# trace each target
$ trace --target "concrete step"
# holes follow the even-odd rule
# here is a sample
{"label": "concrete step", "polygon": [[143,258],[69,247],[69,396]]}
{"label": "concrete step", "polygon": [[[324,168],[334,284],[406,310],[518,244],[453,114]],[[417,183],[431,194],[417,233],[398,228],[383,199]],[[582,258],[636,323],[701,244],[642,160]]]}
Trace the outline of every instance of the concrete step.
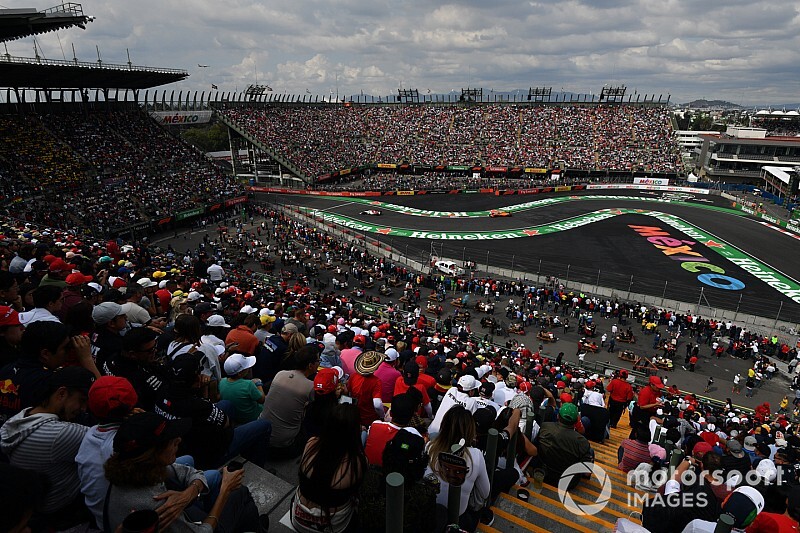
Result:
{"label": "concrete step", "polygon": [[[605,532],[611,532],[615,529],[613,523],[593,516],[579,516],[566,509],[558,499],[553,500],[546,495],[530,492],[530,500],[526,502],[508,494],[501,494],[493,508],[497,520],[498,515],[517,527],[508,530],[531,531],[531,524],[553,533],[568,532],[590,533]],[[502,531],[506,531],[505,525],[495,522],[494,527]],[[497,510],[507,513],[508,517],[500,514]]]}
{"label": "concrete step", "polygon": [[280,478],[252,463],[246,461],[238,456],[235,460],[243,462],[245,471],[243,484],[249,488],[260,514],[270,514],[277,508],[282,501],[294,491],[294,486]]}

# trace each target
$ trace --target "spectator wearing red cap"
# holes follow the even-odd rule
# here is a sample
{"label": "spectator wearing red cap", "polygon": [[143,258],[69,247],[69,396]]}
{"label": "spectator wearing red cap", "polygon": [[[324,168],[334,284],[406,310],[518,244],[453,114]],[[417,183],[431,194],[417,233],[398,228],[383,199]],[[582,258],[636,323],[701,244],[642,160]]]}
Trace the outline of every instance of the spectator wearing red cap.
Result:
{"label": "spectator wearing red cap", "polygon": [[20,323],[18,311],[8,306],[0,306],[0,369],[17,359],[21,354],[20,345],[25,327]]}
{"label": "spectator wearing red cap", "polygon": [[432,375],[427,372],[428,368],[428,361],[427,357],[423,355],[419,355],[414,358],[414,360],[417,364],[420,370],[418,381],[423,384],[428,391],[436,386],[436,378]]}
{"label": "spectator wearing red cap", "polygon": [[89,412],[97,418],[99,424],[91,427],[85,435],[75,458],[78,468],[78,475],[80,479],[81,492],[85,498],[86,505],[94,516],[96,524],[103,524],[103,505],[108,488],[108,484],[103,469],[104,464],[113,453],[113,441],[120,424],[125,417],[132,413],[138,401],[138,397],[131,383],[124,378],[112,376],[102,376],[89,388],[88,401]]}
{"label": "spectator wearing red cap", "polygon": [[[643,387],[639,393],[636,404],[631,415],[631,425],[633,428],[637,421],[642,421],[646,424],[649,423],[650,417],[654,415],[658,407],[662,405],[660,397],[661,393],[665,387],[659,376],[649,376],[648,385]],[[635,431],[632,429],[630,438],[635,438]]]}
{"label": "spectator wearing red cap", "polygon": [[303,423],[306,434],[310,437],[319,436],[326,420],[330,414],[332,408],[339,403],[342,394],[345,390],[345,385],[343,381],[345,375],[342,368],[338,366],[319,368],[313,382],[313,400],[307,407]]}
{"label": "spectator wearing red cap", "polygon": [[48,272],[39,282],[39,286],[51,285],[56,286],[62,289],[67,287],[66,278],[76,267],[76,265],[66,263],[62,258],[56,258],[50,262],[49,261]]}
{"label": "spectator wearing red cap", "polygon": [[66,281],[67,285],[62,294],[62,302],[61,307],[57,312],[53,313],[60,319],[65,322],[71,309],[84,301],[82,290],[85,285],[93,280],[92,276],[85,275],[79,272],[73,272],[67,276]]}
{"label": "spectator wearing red cap", "polygon": [[609,411],[610,423],[610,428],[616,428],[620,418],[625,409],[634,398],[634,394],[632,386],[627,380],[628,374],[626,370],[621,370],[617,376],[615,376],[605,389],[608,394],[607,406]]}

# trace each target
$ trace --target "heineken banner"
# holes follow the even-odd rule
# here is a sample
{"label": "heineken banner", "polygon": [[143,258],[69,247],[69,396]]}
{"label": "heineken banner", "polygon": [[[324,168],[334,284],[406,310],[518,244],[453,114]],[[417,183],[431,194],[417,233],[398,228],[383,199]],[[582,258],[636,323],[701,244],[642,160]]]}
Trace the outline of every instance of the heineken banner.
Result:
{"label": "heineken banner", "polygon": [[175,215],[175,219],[178,221],[184,220],[191,217],[201,215],[204,211],[204,207],[195,208],[177,213]]}

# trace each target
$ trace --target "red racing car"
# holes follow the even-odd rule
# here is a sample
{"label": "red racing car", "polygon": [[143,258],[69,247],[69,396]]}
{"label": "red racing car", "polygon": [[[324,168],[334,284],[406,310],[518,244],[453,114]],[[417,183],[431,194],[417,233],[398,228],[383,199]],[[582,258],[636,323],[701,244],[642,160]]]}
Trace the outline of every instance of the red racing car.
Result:
{"label": "red racing car", "polygon": [[510,212],[505,211],[496,209],[492,209],[489,214],[490,218],[503,217],[510,217],[512,216]]}

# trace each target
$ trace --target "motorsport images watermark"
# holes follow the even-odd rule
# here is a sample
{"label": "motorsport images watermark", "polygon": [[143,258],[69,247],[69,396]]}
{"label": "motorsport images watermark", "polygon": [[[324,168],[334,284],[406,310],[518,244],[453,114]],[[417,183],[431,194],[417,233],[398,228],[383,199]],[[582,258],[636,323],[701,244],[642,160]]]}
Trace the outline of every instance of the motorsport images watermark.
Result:
{"label": "motorsport images watermark", "polygon": [[[602,466],[587,461],[574,464],[565,470],[560,479],[557,487],[559,498],[566,509],[578,516],[594,515],[603,511],[610,502],[613,488],[611,478]],[[627,475],[627,497],[624,503],[628,506],[638,508],[659,506],[678,507],[708,506],[707,495],[703,492],[679,492],[665,495],[656,491],[673,477],[675,470],[663,468],[654,471],[640,470],[632,470]],[[783,485],[782,470],[778,469],[765,477],[763,472],[751,470],[743,474],[737,470],[729,471],[718,470],[712,471],[700,470],[693,467],[681,473],[678,480],[682,486],[726,484],[730,487],[742,486]],[[601,488],[600,492],[593,502],[585,495],[581,495],[579,503],[575,501],[569,491],[570,485],[574,483],[574,476],[585,478],[596,478]]]}

